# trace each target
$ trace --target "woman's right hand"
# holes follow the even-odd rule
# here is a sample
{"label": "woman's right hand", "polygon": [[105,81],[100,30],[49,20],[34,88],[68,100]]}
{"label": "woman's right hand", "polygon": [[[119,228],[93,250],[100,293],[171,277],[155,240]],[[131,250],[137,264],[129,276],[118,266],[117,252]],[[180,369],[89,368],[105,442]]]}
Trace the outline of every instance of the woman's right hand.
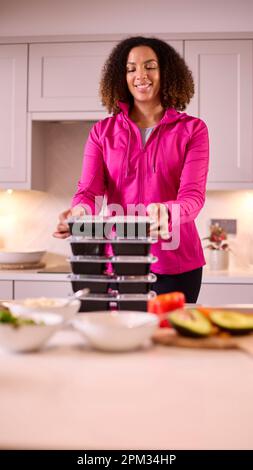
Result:
{"label": "woman's right hand", "polygon": [[59,214],[59,221],[57,225],[56,230],[52,235],[56,238],[64,239],[70,236],[70,232],[69,227],[66,221],[69,217],[74,216],[81,216],[85,214],[85,209],[80,205],[70,208]]}

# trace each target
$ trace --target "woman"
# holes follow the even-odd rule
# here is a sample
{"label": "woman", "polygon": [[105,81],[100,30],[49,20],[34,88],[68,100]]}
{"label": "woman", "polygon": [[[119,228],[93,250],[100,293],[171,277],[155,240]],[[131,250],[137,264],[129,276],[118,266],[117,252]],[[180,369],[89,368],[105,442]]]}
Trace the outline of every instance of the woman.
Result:
{"label": "woman", "polygon": [[[186,107],[194,93],[194,85],[191,73],[182,57],[168,44],[156,38],[133,37],[121,41],[112,51],[104,66],[100,88],[102,102],[112,116],[102,120],[95,124],[91,130],[85,148],[82,174],[77,191],[72,200],[72,207],[89,206],[94,214],[100,211],[101,205],[97,204],[97,197],[107,195],[108,204],[120,204],[126,212],[128,204],[144,204],[149,213],[158,209],[162,215],[158,227],[153,227],[161,233],[168,231],[168,215],[173,227],[173,203],[180,206],[179,220],[180,243],[172,249],[163,249],[161,238],[153,246],[152,253],[158,257],[158,262],[152,265],[152,270],[157,276],[157,281],[152,288],[159,294],[176,290],[184,292],[187,302],[196,303],[201,284],[202,267],[205,263],[201,244],[194,221],[204,204],[205,196],[209,152],[207,127],[203,121],[182,112]],[[71,213],[71,208],[61,214],[55,237],[64,238],[69,235],[66,219]]]}

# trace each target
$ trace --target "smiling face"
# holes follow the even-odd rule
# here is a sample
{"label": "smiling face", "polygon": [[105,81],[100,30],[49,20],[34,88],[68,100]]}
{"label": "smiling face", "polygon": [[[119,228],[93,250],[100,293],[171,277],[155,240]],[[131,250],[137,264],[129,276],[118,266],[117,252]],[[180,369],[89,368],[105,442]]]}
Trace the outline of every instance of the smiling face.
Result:
{"label": "smiling face", "polygon": [[160,73],[158,59],[156,53],[149,46],[138,46],[131,49],[128,56],[127,63],[126,78],[129,90],[133,97],[135,102],[155,104],[160,103]]}

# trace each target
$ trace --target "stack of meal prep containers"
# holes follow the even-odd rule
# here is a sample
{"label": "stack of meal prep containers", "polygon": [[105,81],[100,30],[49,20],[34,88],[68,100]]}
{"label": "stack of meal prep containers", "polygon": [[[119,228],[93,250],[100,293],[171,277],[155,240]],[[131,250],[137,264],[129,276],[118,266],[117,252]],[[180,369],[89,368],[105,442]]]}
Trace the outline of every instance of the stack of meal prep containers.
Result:
{"label": "stack of meal prep containers", "polygon": [[156,241],[148,236],[151,219],[143,216],[136,217],[125,216],[119,217],[93,216],[69,217],[68,222],[71,235],[70,240],[72,255],[69,260],[73,271],[70,277],[73,291],[75,292],[88,287],[89,293],[81,303],[80,311],[131,310],[147,311],[147,301],[157,295],[151,290],[151,286],[156,280],[156,276],[150,272],[151,264],[158,260],[150,254],[151,244]]}

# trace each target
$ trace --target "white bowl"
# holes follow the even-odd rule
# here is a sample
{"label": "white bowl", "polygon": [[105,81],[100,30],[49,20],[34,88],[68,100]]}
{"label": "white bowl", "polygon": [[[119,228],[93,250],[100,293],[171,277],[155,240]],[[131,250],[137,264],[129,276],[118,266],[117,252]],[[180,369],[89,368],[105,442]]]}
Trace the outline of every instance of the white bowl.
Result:
{"label": "white bowl", "polygon": [[78,311],[80,307],[81,303],[79,299],[73,299],[68,305],[64,306],[68,299],[66,298],[55,298],[40,297],[36,298],[31,298],[9,301],[1,302],[15,315],[28,315],[31,313],[47,313],[47,312],[59,314],[66,321],[70,320]]}
{"label": "white bowl", "polygon": [[125,351],[135,349],[143,345],[147,340],[151,338],[154,331],[158,325],[158,318],[154,314],[139,312],[121,311],[119,312],[99,312],[79,314],[72,322],[74,327],[84,335],[85,339],[88,339],[91,345],[97,349],[107,351]]}
{"label": "white bowl", "polygon": [[40,349],[51,336],[59,329],[60,329],[63,323],[63,318],[59,315],[52,313],[34,313],[29,315],[29,317],[36,321],[43,321],[45,325],[23,325],[16,327],[10,324],[0,324],[0,347],[7,350],[15,352],[25,352],[34,351]]}
{"label": "white bowl", "polygon": [[10,251],[0,250],[0,263],[3,264],[18,264],[22,263],[27,264],[27,263],[32,264],[38,263],[42,260],[41,259],[46,252],[47,251],[32,251],[20,252]]}

